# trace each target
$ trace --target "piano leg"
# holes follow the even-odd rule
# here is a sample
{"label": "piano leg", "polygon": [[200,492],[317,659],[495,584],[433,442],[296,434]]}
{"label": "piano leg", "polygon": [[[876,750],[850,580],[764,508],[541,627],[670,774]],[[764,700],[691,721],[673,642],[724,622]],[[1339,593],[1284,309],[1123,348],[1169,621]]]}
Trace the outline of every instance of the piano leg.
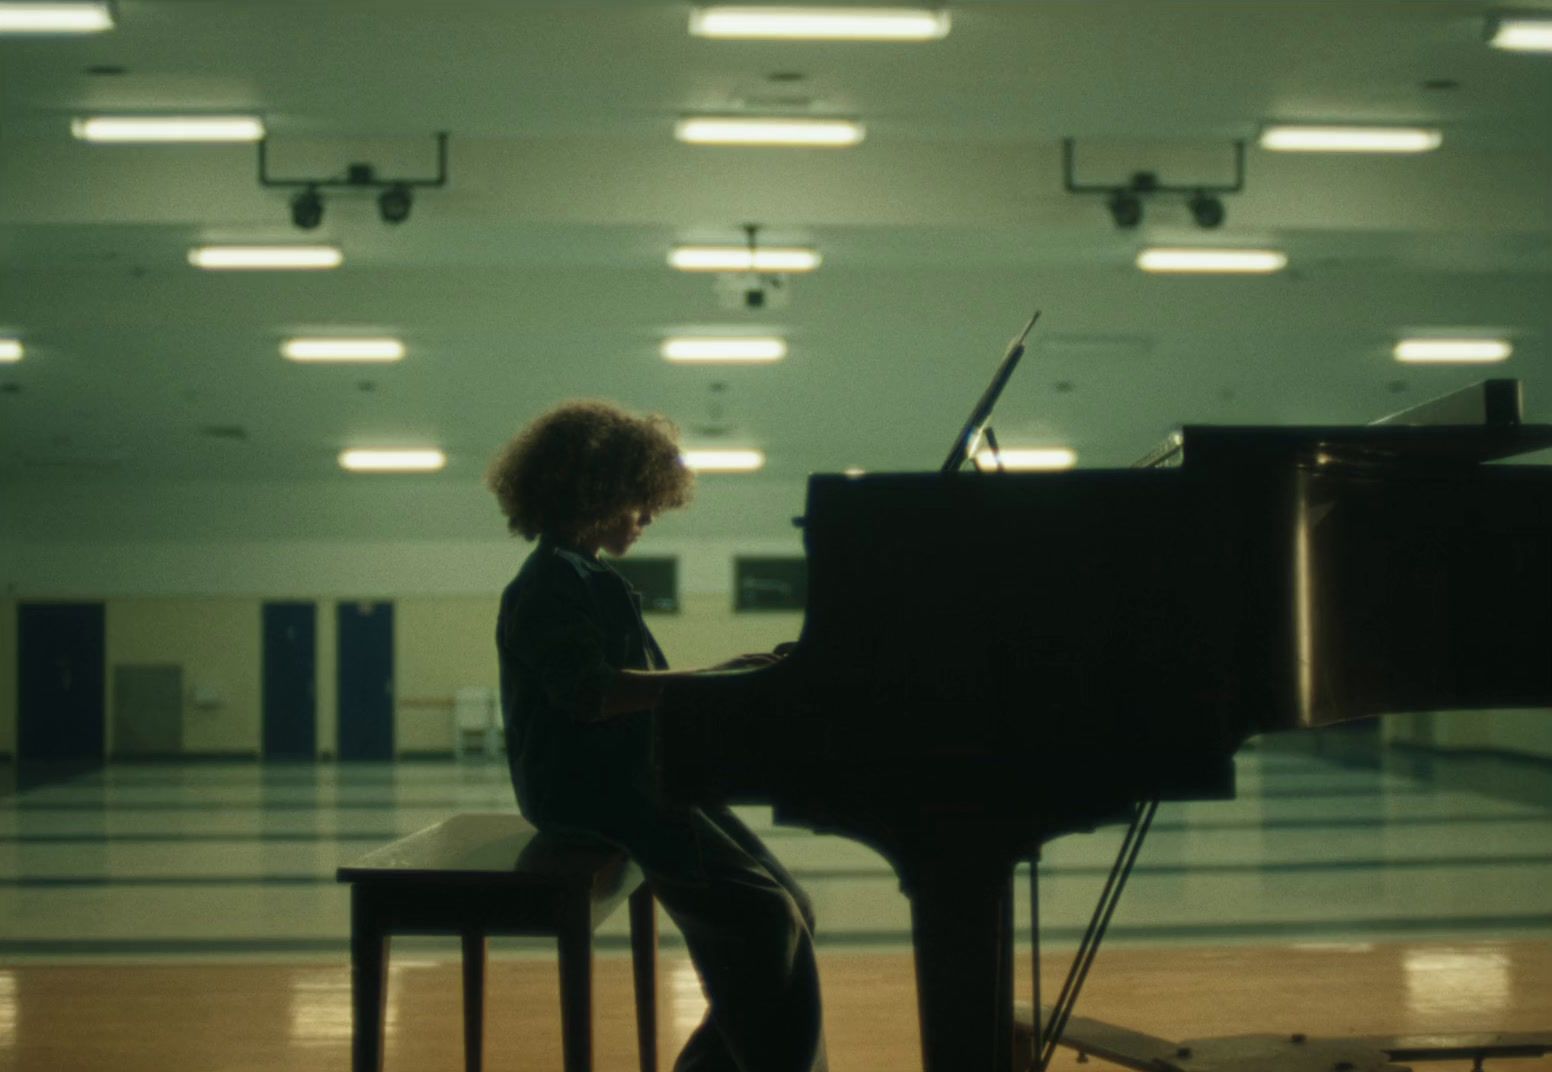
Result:
{"label": "piano leg", "polygon": [[939,857],[932,866],[922,868],[908,888],[911,901],[924,1072],[1008,1072],[1012,1068],[1011,935],[1012,882],[1009,873],[972,875],[982,868],[960,868],[956,861]]}

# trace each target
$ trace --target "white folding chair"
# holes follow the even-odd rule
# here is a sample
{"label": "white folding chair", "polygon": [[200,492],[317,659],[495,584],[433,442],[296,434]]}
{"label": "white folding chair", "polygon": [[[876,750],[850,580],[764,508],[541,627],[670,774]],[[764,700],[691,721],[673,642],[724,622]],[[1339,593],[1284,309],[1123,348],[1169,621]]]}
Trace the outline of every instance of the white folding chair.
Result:
{"label": "white folding chair", "polygon": [[495,756],[499,750],[501,729],[495,689],[485,686],[466,686],[455,689],[454,706],[454,750],[457,758],[463,758],[475,743],[488,755]]}

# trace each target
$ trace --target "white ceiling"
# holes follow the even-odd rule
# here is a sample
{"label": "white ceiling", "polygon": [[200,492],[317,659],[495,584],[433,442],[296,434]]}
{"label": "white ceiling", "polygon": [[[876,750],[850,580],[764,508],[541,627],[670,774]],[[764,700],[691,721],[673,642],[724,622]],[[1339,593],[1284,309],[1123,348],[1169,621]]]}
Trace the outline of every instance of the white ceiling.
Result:
{"label": "white ceiling", "polygon": [[[952,4],[953,33],[934,44],[725,42],[689,37],[687,4],[631,0],[120,0],[117,31],[87,39],[0,40],[0,332],[24,339],[27,359],[0,369],[0,477],[62,481],[114,471],[137,476],[302,480],[331,473],[344,446],[439,445],[451,455],[445,481],[473,478],[499,442],[544,407],[569,396],[602,396],[674,416],[693,445],[755,445],[769,454],[769,479],[846,467],[931,468],[1032,306],[1046,311],[1029,354],[995,421],[1004,445],[1072,445],[1084,465],[1126,465],[1179,422],[1362,422],[1482,377],[1482,370],[1398,366],[1389,347],[1403,330],[1487,330],[1512,337],[1516,356],[1486,373],[1525,380],[1531,417],[1552,420],[1552,56],[1503,54],[1482,43],[1490,4],[1476,0],[1049,0]],[[435,131],[451,132],[451,182],[420,194],[407,224],[383,225],[369,197],[335,197],[318,232],[291,227],[286,192],[259,186],[254,147],[98,147],[73,141],[68,120],[86,111],[256,111],[268,121],[272,174],[327,176],[363,160],[389,175],[432,175]],[[1249,153],[1246,191],[1227,198],[1228,224],[1202,233],[1177,198],[1155,200],[1137,232],[1117,231],[1098,197],[1063,192],[1060,140],[1077,138],[1080,180],[1114,182],[1142,169],[1179,184],[1228,178],[1232,144],[1270,121],[1427,122],[1444,130],[1444,149],[1409,159]],[[675,241],[738,240],[743,222],[760,222],[767,241],[815,243],[826,257],[819,273],[791,281],[788,304],[754,313],[726,304],[712,278],[672,272],[664,258]],[[868,140],[852,150],[715,149],[674,143],[672,121],[694,110],[797,111],[862,118]],[[1142,244],[1203,243],[1281,247],[1292,267],[1271,279],[1158,279],[1131,266]],[[214,274],[187,266],[186,248],[203,240],[288,241],[337,240],[348,260],[338,272]],[[667,366],[655,352],[664,333],[763,328],[787,335],[792,355],[778,366],[721,370]],[[302,367],[280,359],[279,340],[295,333],[401,334],[410,356],[390,367]]]}

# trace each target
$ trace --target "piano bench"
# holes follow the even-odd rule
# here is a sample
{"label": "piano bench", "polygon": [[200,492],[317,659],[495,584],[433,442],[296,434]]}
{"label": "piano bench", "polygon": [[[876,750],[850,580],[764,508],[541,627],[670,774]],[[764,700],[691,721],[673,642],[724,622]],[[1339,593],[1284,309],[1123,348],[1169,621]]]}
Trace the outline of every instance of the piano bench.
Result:
{"label": "piano bench", "polygon": [[562,839],[542,833],[515,814],[461,814],[397,840],[338,870],[337,880],[351,885],[351,946],[353,1015],[352,1072],[382,1072],[388,945],[391,934],[456,934],[461,937],[466,1072],[481,1072],[487,936],[549,936],[557,939],[561,996],[562,1047],[565,1072],[588,1072],[592,1066],[592,937],[598,925],[626,899],[629,906],[641,1072],[656,1072],[656,924],[654,902],[640,872],[619,849],[603,844]]}

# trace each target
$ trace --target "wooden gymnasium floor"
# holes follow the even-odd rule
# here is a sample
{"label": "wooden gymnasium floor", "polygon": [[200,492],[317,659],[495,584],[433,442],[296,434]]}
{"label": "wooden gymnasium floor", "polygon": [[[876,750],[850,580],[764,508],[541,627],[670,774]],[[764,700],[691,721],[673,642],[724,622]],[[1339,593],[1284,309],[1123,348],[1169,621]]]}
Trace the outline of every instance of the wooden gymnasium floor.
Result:
{"label": "wooden gymnasium floor", "polygon": [[[348,1069],[347,897],[331,876],[339,863],[458,811],[510,810],[510,793],[499,761],[364,765],[138,764],[35,779],[0,766],[0,1072],[215,1072]],[[1238,799],[1162,808],[1077,1013],[1174,1038],[1259,1031],[1335,1034],[1552,1029],[1552,765],[1501,758],[1439,758],[1336,746],[1320,755],[1270,745],[1241,753]],[[821,958],[832,1068],[837,1072],[919,1068],[906,906],[884,861],[855,843],[770,826],[768,813],[746,813],[814,896],[821,924]],[[396,941],[390,986],[389,1072],[462,1068],[454,940]],[[487,1028],[487,1069],[559,1069],[557,984],[553,956],[536,943],[493,941]],[[1040,864],[1046,996],[1050,999],[1120,837],[1109,829],[1052,844]],[[636,1067],[623,918],[609,921],[599,935],[597,1051],[600,1072]],[[663,1069],[702,1011],[696,980],[666,923],[660,980]],[[1017,927],[1027,941],[1027,869],[1019,870]],[[1552,1072],[1552,1059],[1494,1062],[1490,1067]],[[1028,961],[1019,958],[1019,992],[1028,996]]]}
{"label": "wooden gymnasium floor", "polygon": [[[1318,947],[1124,948],[1103,952],[1079,1012],[1172,1038],[1263,1032],[1342,1035],[1483,1029],[1552,1031],[1552,942],[1477,941],[1354,943]],[[342,963],[27,964],[5,971],[0,1011],[0,1068],[49,1072],[344,1072],[349,1069],[349,975]],[[829,1051],[834,1072],[919,1069],[911,962],[904,952],[832,951],[822,958]],[[557,990],[553,964],[545,958],[523,956],[492,962],[485,1067],[493,1072],[560,1069]],[[451,961],[413,959],[392,972],[386,1068],[391,1072],[462,1069],[458,971]],[[598,1072],[629,1072],[637,1068],[628,958],[615,954],[598,963],[595,1044]],[[672,953],[661,962],[660,1067],[666,1069],[703,1009],[689,962]],[[1550,1072],[1552,1058],[1492,1062],[1501,1072]],[[1063,1049],[1053,1068],[1076,1069],[1072,1054]],[[1050,970],[1042,975],[1049,988],[1061,980]],[[1429,1066],[1464,1071],[1468,1062]]]}

